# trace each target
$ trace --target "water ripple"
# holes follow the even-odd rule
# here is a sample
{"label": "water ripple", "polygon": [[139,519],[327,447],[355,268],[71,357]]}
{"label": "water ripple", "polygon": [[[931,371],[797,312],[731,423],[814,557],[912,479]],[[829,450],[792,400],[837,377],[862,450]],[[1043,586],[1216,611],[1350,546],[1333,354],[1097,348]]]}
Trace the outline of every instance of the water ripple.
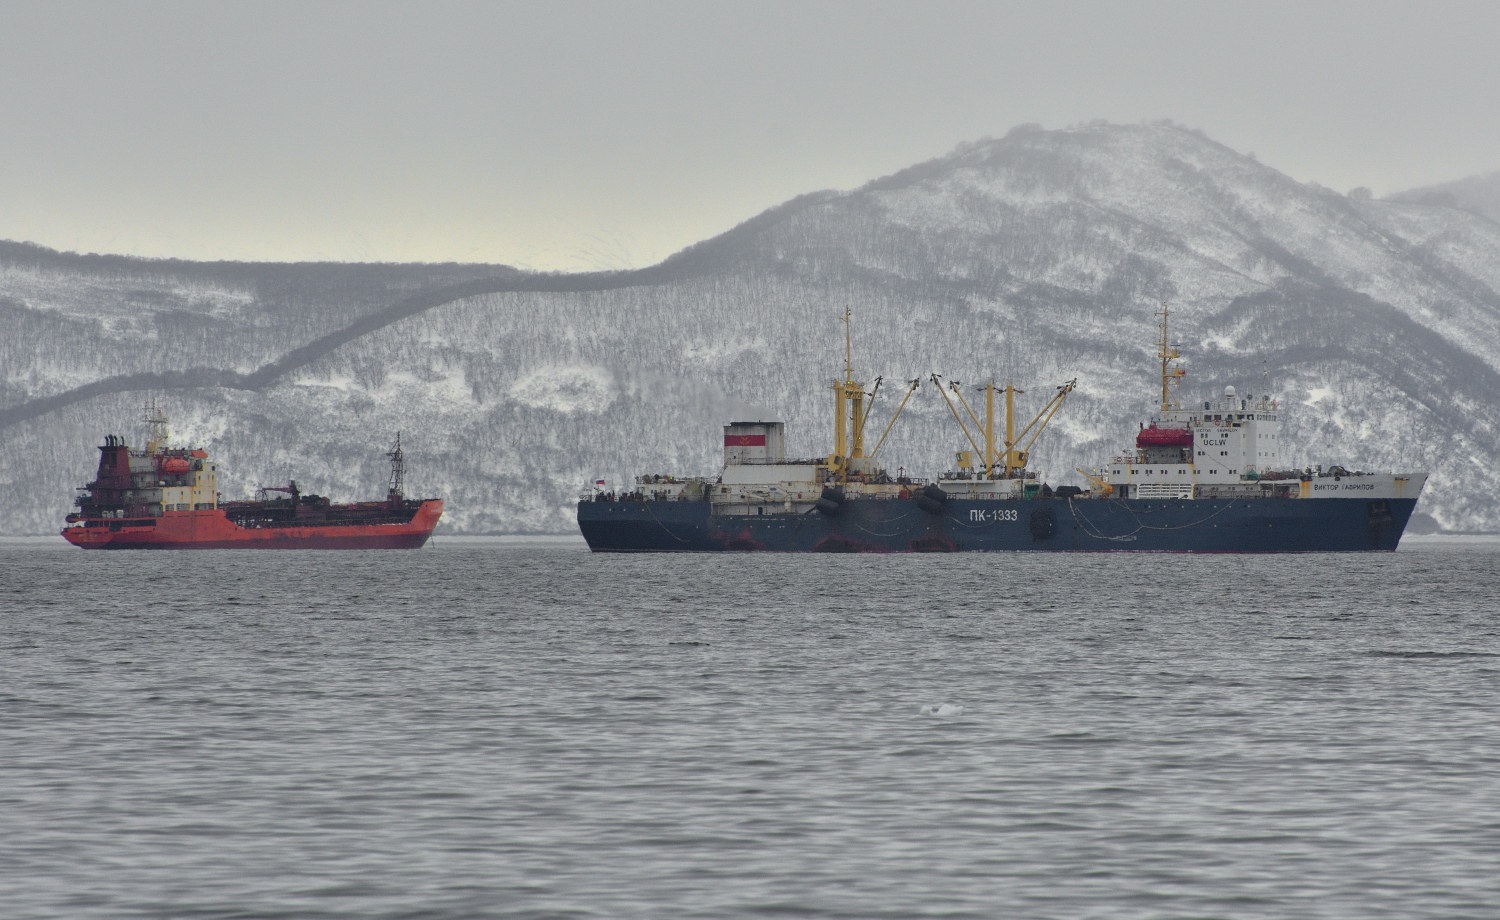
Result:
{"label": "water ripple", "polygon": [[1424,918],[1491,915],[1500,895],[1492,859],[1500,844],[1500,751],[1490,702],[1500,635],[1490,613],[1500,556],[1486,546],[1367,557],[594,557],[574,547],[451,543],[416,553],[91,554],[0,547],[0,665],[0,900],[6,916],[33,918],[501,918],[940,917],[1131,918],[1145,916]]}

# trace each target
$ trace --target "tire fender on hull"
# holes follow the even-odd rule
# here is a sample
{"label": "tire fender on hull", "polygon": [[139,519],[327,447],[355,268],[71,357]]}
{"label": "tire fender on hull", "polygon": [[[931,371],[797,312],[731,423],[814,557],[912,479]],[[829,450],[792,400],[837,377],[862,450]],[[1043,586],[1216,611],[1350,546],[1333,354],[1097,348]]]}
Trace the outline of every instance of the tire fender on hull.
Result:
{"label": "tire fender on hull", "polygon": [[834,515],[841,511],[845,498],[844,490],[834,487],[824,487],[816,504],[816,509],[825,514]]}
{"label": "tire fender on hull", "polygon": [[929,483],[916,496],[916,502],[919,508],[927,513],[935,515],[942,514],[949,496],[938,485]]}

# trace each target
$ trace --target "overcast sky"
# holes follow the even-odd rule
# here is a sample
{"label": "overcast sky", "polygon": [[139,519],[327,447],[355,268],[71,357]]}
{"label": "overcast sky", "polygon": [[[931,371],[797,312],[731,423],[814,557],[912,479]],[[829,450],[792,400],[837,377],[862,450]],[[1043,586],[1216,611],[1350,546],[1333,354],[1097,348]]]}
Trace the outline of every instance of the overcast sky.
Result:
{"label": "overcast sky", "polygon": [[1384,193],[1500,169],[1500,2],[888,2],[566,2],[316,2],[129,2],[0,1],[0,237],[64,249],[200,259],[498,262],[545,270],[645,266],[802,192],[849,188],[1025,122],[1057,128],[1101,118],[1122,123],[1173,119],[1303,181]]}

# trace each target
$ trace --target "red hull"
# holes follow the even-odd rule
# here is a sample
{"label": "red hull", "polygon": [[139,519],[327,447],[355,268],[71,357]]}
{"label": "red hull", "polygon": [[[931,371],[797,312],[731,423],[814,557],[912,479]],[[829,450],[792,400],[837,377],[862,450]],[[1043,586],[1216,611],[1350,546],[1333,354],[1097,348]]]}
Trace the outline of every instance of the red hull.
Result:
{"label": "red hull", "polygon": [[126,519],[92,518],[63,530],[61,535],[76,547],[95,549],[413,549],[423,547],[443,512],[442,500],[425,500],[409,522],[386,524],[311,524],[246,528],[235,524],[220,509],[174,511],[149,519]]}

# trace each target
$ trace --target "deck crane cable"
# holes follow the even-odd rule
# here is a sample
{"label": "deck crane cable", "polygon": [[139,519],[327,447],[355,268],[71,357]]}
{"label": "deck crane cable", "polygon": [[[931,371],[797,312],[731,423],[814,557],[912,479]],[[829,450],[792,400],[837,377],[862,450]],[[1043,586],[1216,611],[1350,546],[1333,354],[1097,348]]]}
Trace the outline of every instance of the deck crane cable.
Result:
{"label": "deck crane cable", "polygon": [[[1015,441],[1019,446],[1024,439],[1025,443],[1017,452],[1017,456],[1024,459],[1029,456],[1029,451],[1066,398],[1076,388],[1077,378],[1073,379],[1057,387],[1057,391],[1043,408],[1016,436]],[[1011,459],[1007,458],[1007,472],[1009,472]],[[1030,437],[1026,438],[1029,431]]]}
{"label": "deck crane cable", "polygon": [[[929,377],[937,387],[951,413],[955,419],[964,435],[974,449],[976,455],[982,455],[983,451],[975,441],[973,436],[956,410],[943,385],[939,375],[932,373]],[[950,385],[956,393],[959,386],[958,382],[954,381]]]}
{"label": "deck crane cable", "polygon": [[872,458],[877,454],[893,427],[896,421],[900,416],[912,394],[917,390],[921,383],[921,377],[908,381],[909,388],[896,410],[883,433],[870,453]]}
{"label": "deck crane cable", "polygon": [[877,376],[872,389],[866,396],[867,401],[856,423],[854,434],[854,443],[862,445],[865,425],[873,408],[875,399],[883,382],[883,376]]}

